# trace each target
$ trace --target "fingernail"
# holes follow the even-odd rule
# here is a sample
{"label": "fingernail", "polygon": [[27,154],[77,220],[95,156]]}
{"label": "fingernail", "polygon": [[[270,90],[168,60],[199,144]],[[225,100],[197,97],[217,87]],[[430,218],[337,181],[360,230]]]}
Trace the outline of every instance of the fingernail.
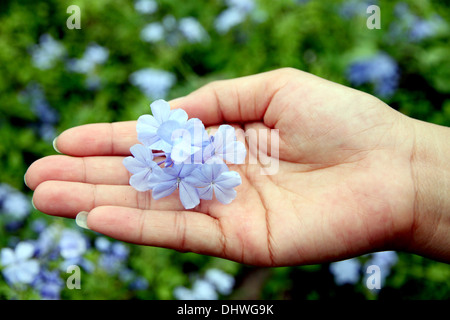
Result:
{"label": "fingernail", "polygon": [[26,178],[26,172],[24,175],[24,184],[25,184],[28,189],[30,187],[27,185]]}
{"label": "fingernail", "polygon": [[90,230],[88,226],[87,225],[87,219],[89,212],[83,211],[82,211],[78,213],[75,220],[77,225],[82,228]]}
{"label": "fingernail", "polygon": [[53,141],[53,147],[56,152],[61,153],[57,147],[57,141],[58,137],[56,137]]}
{"label": "fingernail", "polygon": [[32,197],[31,201],[32,206],[36,211],[37,209],[34,203],[33,198]]}

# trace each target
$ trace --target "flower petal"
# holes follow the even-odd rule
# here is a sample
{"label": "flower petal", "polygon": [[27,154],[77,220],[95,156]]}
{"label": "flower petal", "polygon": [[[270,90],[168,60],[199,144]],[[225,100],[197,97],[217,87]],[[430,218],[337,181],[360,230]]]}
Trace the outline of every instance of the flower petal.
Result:
{"label": "flower petal", "polygon": [[205,187],[211,184],[211,180],[207,179],[202,172],[203,171],[199,168],[195,170],[194,169],[190,175],[184,178],[185,181],[191,185],[195,187]]}
{"label": "flower petal", "polygon": [[182,109],[174,109],[173,111],[172,109],[168,118],[169,120],[173,120],[178,122],[183,125],[185,124],[188,119],[188,116],[186,112]]}
{"label": "flower petal", "polygon": [[14,251],[10,248],[4,248],[1,250],[0,261],[0,265],[5,266],[6,266],[15,262],[15,258]]}
{"label": "flower petal", "polygon": [[133,145],[130,149],[130,151],[135,158],[140,161],[144,163],[148,163],[149,161],[153,160],[153,154],[150,148],[147,147],[141,144],[135,144],[137,145]]}
{"label": "flower petal", "polygon": [[157,131],[160,125],[154,117],[150,115],[143,115],[138,118],[136,129],[138,137],[138,140],[144,144],[144,145],[149,146],[161,139],[157,136]]}
{"label": "flower petal", "polygon": [[152,171],[149,169],[145,170],[143,170],[138,173],[134,174],[131,176],[129,181],[130,185],[138,191],[142,191],[141,192],[150,190],[151,189],[150,184],[149,182]]}
{"label": "flower petal", "polygon": [[234,189],[223,189],[218,186],[217,183],[214,187],[214,192],[216,197],[220,202],[224,204],[228,204],[232,202],[235,198],[237,193]]}
{"label": "flower petal", "polygon": [[133,174],[139,173],[140,172],[146,168],[148,167],[143,163],[131,156],[124,158],[122,162],[123,164],[127,169],[127,170]]}
{"label": "flower petal", "polygon": [[35,249],[34,245],[28,242],[21,242],[19,243],[18,243],[15,249],[15,255],[17,260],[26,260],[32,257],[34,253]]}
{"label": "flower petal", "polygon": [[218,185],[223,189],[230,189],[235,187],[241,184],[242,182],[241,178],[238,172],[234,171],[229,171],[227,172],[223,172],[215,181],[216,185]]}
{"label": "flower petal", "polygon": [[208,184],[207,186],[203,188],[199,188],[197,189],[199,196],[200,199],[208,200],[212,200],[213,196],[213,189],[211,185],[212,184]]}
{"label": "flower petal", "polygon": [[183,205],[186,209],[191,209],[198,205],[200,202],[199,196],[196,188],[190,185],[184,181],[182,180],[179,185],[179,191],[180,199]]}
{"label": "flower petal", "polygon": [[35,278],[38,275],[39,271],[39,263],[35,260],[29,260],[20,264],[15,271],[16,273],[16,277],[18,282],[26,284],[30,284]]}
{"label": "flower petal", "polygon": [[170,111],[170,107],[169,103],[162,99],[161,99],[154,101],[150,106],[152,113],[152,114],[155,118],[160,124],[169,119]]}
{"label": "flower petal", "polygon": [[[159,127],[157,131],[158,136],[167,143],[172,144],[175,142],[175,139],[182,137],[183,132],[187,130],[182,129],[182,128],[179,122],[173,120],[169,120],[164,122],[159,126]],[[178,134],[174,135],[174,133],[176,130]]]}
{"label": "flower petal", "polygon": [[152,194],[153,198],[156,200],[160,199],[167,196],[171,194],[176,190],[177,186],[176,182],[172,181],[170,181],[166,182],[160,183],[153,187]]}

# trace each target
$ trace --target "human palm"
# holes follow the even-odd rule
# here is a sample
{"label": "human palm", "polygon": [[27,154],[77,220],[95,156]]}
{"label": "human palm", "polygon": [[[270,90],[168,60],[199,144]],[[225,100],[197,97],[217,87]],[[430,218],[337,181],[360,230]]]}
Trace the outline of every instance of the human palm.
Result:
{"label": "human palm", "polygon": [[[247,138],[248,156],[245,164],[229,166],[240,173],[243,183],[236,188],[237,198],[230,204],[224,205],[215,200],[203,201],[194,210],[184,210],[176,194],[155,201],[149,192],[138,192],[128,185],[129,174],[121,162],[132,145],[137,143],[136,122],[87,125],[67,130],[57,140],[57,148],[67,155],[50,156],[37,161],[28,170],[26,180],[31,189],[35,189],[34,203],[38,209],[48,214],[74,217],[79,211],[89,211],[87,222],[89,228],[124,241],[217,256],[249,264],[273,266],[293,265],[337,260],[373,251],[402,247],[413,222],[414,186],[411,170],[413,139],[404,117],[374,97],[296,70],[282,69],[262,74],[211,83],[187,96],[171,102],[172,107],[181,107],[192,117],[198,117],[207,125],[216,126],[226,122],[242,128]],[[255,145],[255,136],[260,137]]]}

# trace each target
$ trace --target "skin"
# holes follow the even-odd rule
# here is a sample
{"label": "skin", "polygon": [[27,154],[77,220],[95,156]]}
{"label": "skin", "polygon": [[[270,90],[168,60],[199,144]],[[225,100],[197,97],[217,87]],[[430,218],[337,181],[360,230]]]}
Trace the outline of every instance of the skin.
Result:
{"label": "skin", "polygon": [[[278,150],[279,159],[277,173],[261,175],[264,165],[255,161],[240,165],[230,165],[230,169],[240,173],[243,183],[236,188],[237,197],[230,205],[223,205],[216,200],[204,201],[192,210],[184,210],[176,193],[157,201],[151,198],[151,192],[136,192],[128,183],[130,175],[121,162],[129,154],[129,148],[137,142],[136,121],[85,125],[66,130],[58,138],[55,145],[63,155],[53,155],[38,160],[30,166],[25,177],[27,185],[34,190],[33,202],[37,209],[47,214],[74,218],[80,211],[88,211],[87,224],[90,229],[123,241],[221,257],[247,264],[262,266],[289,266],[334,261],[382,250],[400,250],[416,253],[446,262],[450,262],[450,218],[448,194],[450,175],[448,163],[450,156],[444,146],[450,135],[449,129],[408,118],[371,95],[334,83],[298,70],[287,68],[235,79],[213,82],[184,97],[169,102],[172,108],[183,108],[191,118],[198,117],[208,126],[217,126],[223,123],[233,124],[244,131],[278,129],[279,145],[267,146],[270,139],[257,141],[259,149]],[[255,158],[255,148],[250,148],[247,156]]]}

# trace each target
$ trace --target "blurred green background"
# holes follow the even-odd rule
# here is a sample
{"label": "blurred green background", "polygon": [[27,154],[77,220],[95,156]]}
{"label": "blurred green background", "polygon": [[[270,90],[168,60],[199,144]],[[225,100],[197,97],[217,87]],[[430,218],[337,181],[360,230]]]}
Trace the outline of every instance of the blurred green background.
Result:
{"label": "blurred green background", "polygon": [[[164,249],[124,244],[75,227],[73,221],[46,216],[30,207],[31,191],[24,186],[23,177],[28,165],[41,157],[53,154],[52,141],[60,132],[71,127],[88,123],[132,120],[149,111],[149,103],[158,98],[170,99],[185,95],[211,81],[248,75],[283,67],[294,67],[372,94],[406,115],[446,126],[450,126],[450,8],[441,1],[386,1],[214,0],[208,1],[126,0],[14,1],[1,0],[0,7],[0,246],[3,262],[0,266],[0,299],[172,299],[176,298],[239,299],[450,299],[450,266],[414,255],[397,252],[360,257],[342,263],[280,268],[255,268],[216,258]],[[381,290],[370,290],[366,285],[366,265],[375,261],[382,265],[383,283]],[[70,290],[64,285],[69,276],[65,268],[70,262],[81,266],[81,290]],[[365,11],[372,3],[380,7],[381,29],[369,29],[365,23],[372,14]],[[21,262],[17,249],[15,263],[5,258],[22,243],[32,244],[35,250]],[[74,12],[66,10],[71,4],[80,7],[80,29],[69,29],[66,22]],[[208,270],[220,270],[222,278],[208,277]],[[220,288],[220,278],[227,288]],[[7,268],[15,264],[16,271]]]}

